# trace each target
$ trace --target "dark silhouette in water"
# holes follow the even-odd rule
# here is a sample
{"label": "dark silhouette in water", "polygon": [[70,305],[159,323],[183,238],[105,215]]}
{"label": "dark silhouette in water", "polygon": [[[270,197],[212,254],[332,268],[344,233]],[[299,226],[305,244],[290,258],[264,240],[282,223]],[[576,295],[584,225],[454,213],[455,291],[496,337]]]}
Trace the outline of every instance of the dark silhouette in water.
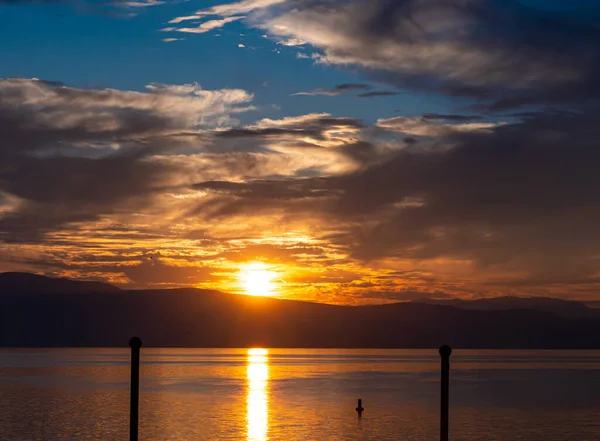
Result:
{"label": "dark silhouette in water", "polygon": [[358,399],[358,404],[355,410],[357,411],[359,419],[360,418],[362,417],[362,413],[364,410],[363,406],[362,405],[362,399]]}
{"label": "dark silhouette in water", "polygon": [[452,350],[450,346],[446,345],[440,347],[439,351],[441,358],[441,387],[440,400],[441,404],[440,409],[440,441],[448,441],[449,421],[449,375],[450,365],[449,361]]}
{"label": "dark silhouette in water", "polygon": [[129,345],[131,349],[131,369],[130,392],[130,441],[138,441],[139,401],[139,376],[140,354],[140,350],[143,343],[139,337],[134,337],[129,340]]}

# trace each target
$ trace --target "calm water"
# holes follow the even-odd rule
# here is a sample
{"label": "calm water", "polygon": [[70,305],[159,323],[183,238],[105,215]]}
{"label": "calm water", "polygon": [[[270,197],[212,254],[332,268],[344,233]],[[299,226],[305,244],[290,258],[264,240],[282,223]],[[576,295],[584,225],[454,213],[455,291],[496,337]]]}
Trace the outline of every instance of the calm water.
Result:
{"label": "calm water", "polygon": [[[142,351],[140,414],[140,439],[147,441],[241,440],[250,441],[281,440],[285,441],[358,440],[435,440],[437,436],[439,397],[439,357],[435,351],[379,350],[270,350],[268,356],[249,356],[246,350],[166,350],[146,349]],[[458,440],[596,441],[600,439],[600,352],[456,351],[452,358],[451,387],[451,439]],[[39,441],[95,441],[126,440],[128,436],[128,395],[129,355],[127,350],[107,349],[83,350],[0,350],[0,440]],[[362,398],[366,411],[359,422],[354,411],[357,398]]]}

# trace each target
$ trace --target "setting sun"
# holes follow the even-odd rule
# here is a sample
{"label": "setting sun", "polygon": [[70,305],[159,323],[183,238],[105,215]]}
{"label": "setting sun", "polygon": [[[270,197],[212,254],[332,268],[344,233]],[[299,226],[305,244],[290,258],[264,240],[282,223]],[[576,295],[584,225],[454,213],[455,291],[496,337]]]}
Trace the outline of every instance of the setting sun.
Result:
{"label": "setting sun", "polygon": [[264,356],[268,355],[268,350],[263,348],[252,348],[248,350],[248,355],[251,356]]}
{"label": "setting sun", "polygon": [[272,281],[277,277],[277,273],[269,269],[269,266],[261,262],[255,262],[242,266],[238,275],[239,280],[247,294],[255,296],[272,296],[277,285]]}

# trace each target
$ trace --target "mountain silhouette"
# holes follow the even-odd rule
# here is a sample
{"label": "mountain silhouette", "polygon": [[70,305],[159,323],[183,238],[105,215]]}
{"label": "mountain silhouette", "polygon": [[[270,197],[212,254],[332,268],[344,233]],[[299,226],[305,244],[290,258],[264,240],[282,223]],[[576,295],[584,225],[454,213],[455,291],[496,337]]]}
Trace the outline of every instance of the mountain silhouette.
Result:
{"label": "mountain silhouette", "polygon": [[424,298],[413,301],[415,303],[421,303],[451,306],[462,309],[489,311],[503,311],[521,309],[536,310],[550,312],[562,317],[569,318],[600,318],[600,309],[592,308],[581,302],[574,301],[555,298],[541,297],[520,297],[508,296],[504,297],[488,298],[471,300],[453,299],[435,300],[437,299]]}
{"label": "mountain silhouette", "polygon": [[239,347],[262,346],[268,347],[363,348],[436,348],[445,343],[457,348],[572,349],[600,349],[600,320],[592,318],[565,318],[551,312],[526,309],[515,309],[495,311],[473,310],[453,306],[413,302],[366,306],[339,306],[280,299],[255,297],[196,289],[144,290],[122,290],[110,285],[10,273],[0,275],[0,347],[125,347],[131,335],[139,335],[148,347]]}
{"label": "mountain silhouette", "polygon": [[0,293],[14,293],[61,294],[67,294],[101,292],[117,292],[122,291],[118,288],[109,284],[99,282],[79,281],[61,278],[52,278],[35,274],[15,272],[7,272],[5,273],[0,273]]}

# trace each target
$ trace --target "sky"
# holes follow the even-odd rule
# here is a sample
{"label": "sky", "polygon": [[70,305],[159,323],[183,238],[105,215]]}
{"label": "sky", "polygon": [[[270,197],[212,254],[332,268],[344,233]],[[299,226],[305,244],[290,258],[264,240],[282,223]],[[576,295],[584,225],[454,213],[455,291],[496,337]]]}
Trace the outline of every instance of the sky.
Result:
{"label": "sky", "polygon": [[595,0],[315,0],[168,1],[0,0],[0,271],[20,271],[112,283],[124,288],[164,288],[188,286],[338,304],[382,303],[423,298],[476,298],[511,295],[600,300],[600,87],[600,4]]}

